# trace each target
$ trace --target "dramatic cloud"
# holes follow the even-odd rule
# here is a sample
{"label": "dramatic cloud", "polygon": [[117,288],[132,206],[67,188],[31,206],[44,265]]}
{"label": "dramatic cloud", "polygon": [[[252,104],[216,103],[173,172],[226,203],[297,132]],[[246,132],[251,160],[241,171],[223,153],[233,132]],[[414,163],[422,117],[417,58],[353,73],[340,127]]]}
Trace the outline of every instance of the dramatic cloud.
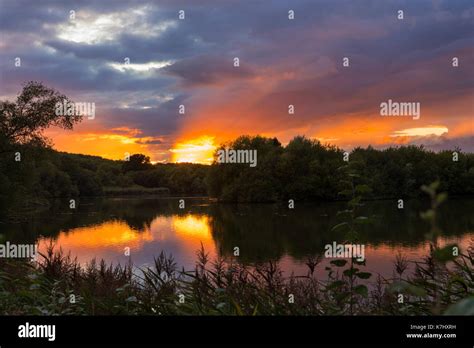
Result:
{"label": "dramatic cloud", "polygon": [[[381,147],[400,144],[422,144],[437,150],[457,147],[474,152],[473,134],[474,56],[474,4],[470,1],[379,1],[375,0],[297,1],[181,1],[177,0],[147,1],[44,1],[40,3],[0,0],[0,97],[11,99],[21,90],[22,82],[38,80],[65,93],[75,101],[96,103],[96,119],[84,121],[72,134],[49,130],[58,149],[121,158],[124,152],[142,151],[156,161],[207,159],[216,144],[242,134],[260,134],[277,137],[285,143],[298,133],[346,148],[370,144]],[[380,104],[390,99],[399,102],[418,102],[421,108],[421,119],[380,117]],[[404,20],[397,19],[398,10],[404,10]],[[294,10],[295,19],[288,19],[288,10]],[[293,105],[296,113],[288,114],[288,105]],[[178,18],[180,10],[185,10],[185,19]],[[349,66],[343,66],[344,57],[349,58]],[[186,113],[178,112],[183,105]],[[453,67],[454,57],[459,64]]]}

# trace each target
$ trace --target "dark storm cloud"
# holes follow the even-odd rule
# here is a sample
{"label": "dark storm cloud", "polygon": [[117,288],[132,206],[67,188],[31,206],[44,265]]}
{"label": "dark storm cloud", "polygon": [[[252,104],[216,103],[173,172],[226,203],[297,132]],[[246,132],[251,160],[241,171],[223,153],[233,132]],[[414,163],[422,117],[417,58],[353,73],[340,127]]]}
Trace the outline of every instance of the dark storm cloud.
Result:
{"label": "dark storm cloud", "polygon": [[173,99],[161,103],[159,106],[147,108],[115,108],[103,110],[99,120],[105,127],[113,128],[119,125],[127,125],[127,127],[141,130],[143,136],[170,135],[176,131],[180,123],[185,120],[184,116],[178,113],[179,105],[183,103],[189,97],[183,94],[175,96]]}
{"label": "dark storm cloud", "polygon": [[[14,57],[8,57],[1,66],[2,72],[3,92],[13,93],[19,90],[19,81],[38,80],[58,89],[65,91],[84,91],[88,92],[95,91],[99,91],[105,93],[112,91],[135,91],[140,90],[144,91],[155,90],[159,90],[172,82],[170,78],[160,75],[158,71],[153,72],[144,76],[137,74],[126,72],[122,72],[107,65],[103,64],[91,64],[90,62],[76,59],[69,57],[58,57],[54,55],[33,55],[26,53],[17,52],[17,56],[22,59],[22,67],[18,68],[14,67]],[[41,66],[40,70],[37,66]]]}
{"label": "dark storm cloud", "polygon": [[33,30],[41,30],[46,23],[51,24],[56,24],[61,22],[64,20],[65,12],[49,6],[31,6],[31,1],[2,1],[0,4],[0,30],[3,32],[29,32]]}
{"label": "dark storm cloud", "polygon": [[201,85],[212,84],[219,81],[233,79],[249,78],[256,75],[255,74],[250,67],[244,66],[237,69],[233,66],[233,57],[198,56],[191,59],[185,59],[163,69],[166,73],[182,78],[185,82],[185,85]]}

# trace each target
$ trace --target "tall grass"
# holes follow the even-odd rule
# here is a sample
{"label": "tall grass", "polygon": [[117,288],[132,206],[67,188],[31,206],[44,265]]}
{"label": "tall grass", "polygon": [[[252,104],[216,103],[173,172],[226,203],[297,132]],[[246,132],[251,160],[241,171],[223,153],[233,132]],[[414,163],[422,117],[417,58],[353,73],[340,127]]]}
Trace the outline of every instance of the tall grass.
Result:
{"label": "tall grass", "polygon": [[[474,252],[472,245],[466,252],[459,255],[450,267],[440,267],[434,271],[433,256],[428,256],[421,262],[417,262],[414,274],[405,278],[400,258],[394,267],[396,275],[393,279],[384,279],[379,276],[370,287],[370,291],[362,296],[353,296],[349,302],[347,293],[351,290],[351,278],[343,273],[334,272],[324,280],[317,279],[314,272],[314,261],[308,260],[308,271],[306,276],[284,276],[277,262],[272,261],[251,267],[240,264],[234,260],[215,259],[211,261],[203,249],[198,251],[196,265],[193,271],[180,270],[171,256],[162,253],[156,258],[153,266],[137,271],[130,266],[108,265],[103,262],[92,261],[83,267],[74,259],[50,248],[42,257],[38,264],[22,261],[2,261],[0,276],[0,313],[8,315],[32,314],[37,315],[132,315],[136,314],[155,315],[404,315],[446,313],[467,314],[471,310],[474,293]],[[405,298],[403,305],[398,302],[398,296],[401,292]]]}

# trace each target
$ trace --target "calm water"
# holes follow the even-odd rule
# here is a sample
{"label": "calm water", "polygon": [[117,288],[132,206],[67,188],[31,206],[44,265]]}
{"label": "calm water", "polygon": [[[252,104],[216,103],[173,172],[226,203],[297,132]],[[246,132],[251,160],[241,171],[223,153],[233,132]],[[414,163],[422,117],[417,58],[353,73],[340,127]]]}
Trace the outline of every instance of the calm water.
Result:
{"label": "calm water", "polygon": [[[130,247],[132,263],[136,266],[149,265],[160,251],[172,254],[179,265],[191,270],[194,264],[196,252],[202,244],[211,257],[232,255],[234,246],[240,247],[240,260],[250,264],[271,259],[280,261],[284,272],[306,273],[305,259],[309,256],[323,253],[325,244],[344,241],[344,234],[331,231],[331,227],[340,222],[335,217],[338,210],[344,209],[344,203],[298,204],[295,210],[288,210],[285,206],[273,205],[230,205],[213,203],[206,199],[187,198],[185,210],[178,209],[178,199],[149,198],[106,198],[80,201],[78,209],[73,213],[67,207],[67,202],[58,202],[50,211],[23,224],[0,225],[1,232],[12,242],[23,243],[38,243],[42,251],[51,241],[57,246],[77,257],[82,264],[96,258],[115,263],[126,263],[130,259],[123,254],[126,247]],[[413,261],[427,254],[428,246],[425,235],[429,232],[429,226],[419,218],[419,212],[426,209],[426,205],[418,202],[405,202],[405,210],[398,210],[395,201],[367,202],[363,208],[365,215],[375,215],[379,217],[371,226],[364,226],[360,234],[366,245],[366,270],[388,276],[392,275],[395,256],[399,251]],[[446,202],[439,213],[439,224],[443,232],[441,243],[456,242],[466,248],[474,237],[474,199],[457,199]],[[325,275],[324,262],[318,268],[321,276]]]}

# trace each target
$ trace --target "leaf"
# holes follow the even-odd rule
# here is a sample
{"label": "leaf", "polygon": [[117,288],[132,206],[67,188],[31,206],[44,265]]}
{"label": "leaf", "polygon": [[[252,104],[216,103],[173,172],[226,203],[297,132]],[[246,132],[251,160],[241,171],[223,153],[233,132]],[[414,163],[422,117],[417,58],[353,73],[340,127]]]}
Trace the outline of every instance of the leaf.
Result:
{"label": "leaf", "polygon": [[345,234],[345,238],[348,242],[352,243],[357,240],[358,240],[359,236],[359,234],[354,230],[350,230]]}
{"label": "leaf", "polygon": [[448,291],[451,291],[452,287],[456,285],[461,286],[467,293],[469,286],[466,280],[462,277],[458,275],[454,275],[449,279],[448,284]]}
{"label": "leaf", "polygon": [[257,304],[254,309],[253,314],[252,312],[252,316],[256,316],[258,312],[258,304]]}
{"label": "leaf", "polygon": [[335,295],[335,299],[340,302],[342,302],[346,300],[346,299],[350,297],[350,293],[348,292],[340,292],[342,293],[338,293]]}
{"label": "leaf", "polygon": [[36,290],[40,288],[40,285],[38,284],[33,284],[28,288],[31,290]]}
{"label": "leaf", "polygon": [[352,196],[353,191],[349,189],[348,189],[338,192],[338,195],[345,196]]}
{"label": "leaf", "polygon": [[356,274],[356,276],[362,279],[366,279],[370,278],[372,274],[368,272],[360,272]]}
{"label": "leaf", "polygon": [[344,270],[343,274],[347,276],[347,277],[351,277],[359,271],[359,269],[357,268],[352,268],[350,269]]}
{"label": "leaf", "polygon": [[434,195],[434,193],[429,186],[423,185],[421,186],[421,190],[431,196],[432,195]]}
{"label": "leaf", "polygon": [[372,191],[370,187],[369,186],[364,184],[359,184],[361,185],[356,185],[355,189],[356,191],[357,192],[361,194],[370,193]]}
{"label": "leaf", "polygon": [[355,218],[355,223],[360,224],[366,224],[371,222],[369,218],[364,216],[359,216]]}
{"label": "leaf", "polygon": [[237,302],[232,298],[231,299],[231,300],[235,308],[238,315],[240,316],[244,316],[244,314],[241,308]]}
{"label": "leaf", "polygon": [[368,297],[368,288],[364,285],[358,285],[354,287],[354,291],[358,294],[364,297]]}
{"label": "leaf", "polygon": [[459,247],[455,244],[451,244],[442,248],[438,248],[433,251],[433,257],[438,261],[443,262],[447,262],[455,259],[457,256],[453,255],[453,248],[457,248],[459,251]]}
{"label": "leaf", "polygon": [[469,297],[463,299],[457,303],[452,305],[448,308],[444,314],[445,315],[474,315],[474,297]]}
{"label": "leaf", "polygon": [[425,220],[429,220],[433,219],[435,214],[433,210],[429,209],[431,210],[429,210],[420,213],[420,217]]}
{"label": "leaf", "polygon": [[348,165],[344,165],[339,167],[338,166],[337,170],[342,171],[348,169],[349,166]]}
{"label": "leaf", "polygon": [[130,296],[132,297],[129,297],[124,301],[129,302],[138,302],[137,298],[134,296]]}
{"label": "leaf", "polygon": [[331,231],[334,231],[339,229],[346,228],[346,229],[349,228],[349,224],[347,222],[344,222],[340,223],[336,225],[331,228]]}
{"label": "leaf", "polygon": [[436,198],[437,203],[440,204],[444,202],[447,198],[448,197],[447,193],[443,192],[443,193],[438,194]]}
{"label": "leaf", "polygon": [[390,291],[399,293],[402,292],[408,293],[419,297],[424,297],[427,295],[426,290],[417,286],[411,284],[403,281],[396,281],[389,286]]}
{"label": "leaf", "polygon": [[358,196],[354,198],[348,202],[348,205],[354,207],[354,206],[358,206],[360,201],[361,201],[362,196]]}
{"label": "leaf", "polygon": [[342,179],[340,180],[341,184],[344,184],[349,187],[352,187],[352,181],[350,180]]}
{"label": "leaf", "polygon": [[439,181],[435,181],[428,186],[424,185],[422,185],[421,190],[428,194],[429,195],[433,197],[434,197],[438,188],[440,183]]}
{"label": "leaf", "polygon": [[228,303],[222,302],[221,302],[217,304],[216,308],[219,310],[224,310],[226,308],[227,304]]}
{"label": "leaf", "polygon": [[342,260],[342,259],[340,260],[334,260],[330,262],[332,264],[338,267],[343,267],[347,262],[347,260]]}
{"label": "leaf", "polygon": [[338,288],[345,285],[346,283],[344,281],[340,280],[338,280],[331,282],[327,287],[328,291],[330,289]]}
{"label": "leaf", "polygon": [[347,215],[351,215],[353,211],[351,210],[341,210],[343,211],[338,211],[336,214],[336,216]]}

